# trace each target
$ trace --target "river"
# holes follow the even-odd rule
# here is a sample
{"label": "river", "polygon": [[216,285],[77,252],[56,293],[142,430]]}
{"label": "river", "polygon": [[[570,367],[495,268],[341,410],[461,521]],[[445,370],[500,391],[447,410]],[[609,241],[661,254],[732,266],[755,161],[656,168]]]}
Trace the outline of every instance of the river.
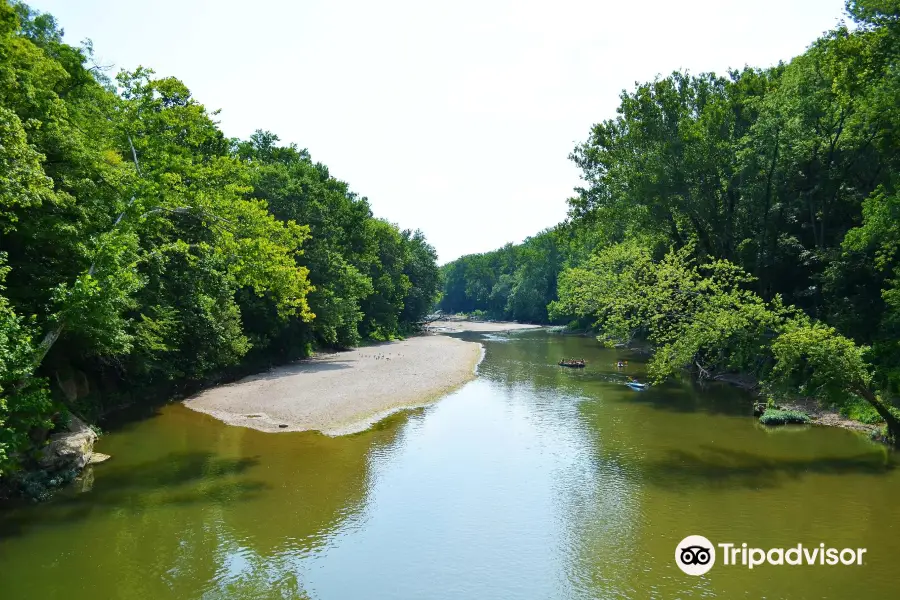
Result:
{"label": "river", "polygon": [[[114,459],[93,469],[93,481],[41,505],[0,513],[0,598],[13,599],[362,599],[849,598],[896,598],[895,565],[900,552],[900,473],[894,453],[850,431],[815,427],[764,428],[749,416],[749,397],[731,387],[673,383],[641,392],[629,390],[612,363],[623,354],[601,348],[593,339],[533,331],[515,334],[476,336],[487,348],[476,379],[429,407],[395,415],[362,433],[333,439],[314,433],[269,434],[223,424],[177,404],[164,407],[151,417],[116,425],[96,446]],[[820,545],[868,549],[863,566],[716,566],[702,578],[684,575],[674,563],[675,545],[688,534],[763,548]],[[563,369],[555,362],[569,356],[586,358],[586,369]],[[630,355],[626,373],[642,379],[645,366]]]}

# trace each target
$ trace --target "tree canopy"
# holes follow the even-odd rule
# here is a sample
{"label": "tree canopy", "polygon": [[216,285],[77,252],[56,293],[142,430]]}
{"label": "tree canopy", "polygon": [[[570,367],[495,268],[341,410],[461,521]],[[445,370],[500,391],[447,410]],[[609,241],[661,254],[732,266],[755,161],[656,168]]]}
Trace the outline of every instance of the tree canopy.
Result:
{"label": "tree canopy", "polygon": [[0,477],[29,464],[45,437],[72,413],[91,419],[122,402],[149,401],[248,369],[308,355],[313,348],[345,348],[369,339],[386,340],[410,331],[432,307],[440,288],[436,254],[421,232],[406,231],[373,216],[369,203],[295,145],[280,145],[275,133],[259,131],[246,140],[228,139],[210,113],[181,81],[143,67],[111,77],[93,63],[91,46],[70,47],[53,17],[5,0],[0,3],[0,286]]}
{"label": "tree canopy", "polygon": [[[899,431],[888,409],[900,394],[900,210],[897,174],[900,170],[900,6],[897,0],[851,0],[846,6],[853,25],[842,24],[813,42],[800,57],[767,69],[748,67],[723,74],[675,72],[623,92],[616,116],[596,124],[569,156],[581,170],[584,183],[569,201],[569,220],[520,245],[462,258],[446,266],[442,307],[451,311],[482,311],[489,316],[592,326],[604,341],[626,342],[632,337],[645,337],[653,346],[652,372],[661,379],[685,367],[701,370],[749,370],[768,382],[771,394],[804,394],[846,407],[862,401],[872,418],[887,420],[895,436]],[[556,278],[555,284],[531,287],[543,293],[513,295],[517,281],[545,281]]]}

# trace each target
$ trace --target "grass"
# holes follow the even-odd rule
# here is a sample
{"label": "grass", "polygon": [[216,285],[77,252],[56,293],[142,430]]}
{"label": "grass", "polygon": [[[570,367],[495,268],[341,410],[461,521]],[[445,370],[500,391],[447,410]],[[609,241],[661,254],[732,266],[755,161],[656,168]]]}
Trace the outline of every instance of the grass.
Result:
{"label": "grass", "polygon": [[809,416],[803,412],[791,410],[783,410],[767,408],[763,414],[759,418],[759,422],[765,425],[803,424],[810,421]]}
{"label": "grass", "polygon": [[883,423],[883,420],[871,404],[861,399],[853,398],[840,408],[840,412],[845,416],[853,420],[868,424],[876,424]]}

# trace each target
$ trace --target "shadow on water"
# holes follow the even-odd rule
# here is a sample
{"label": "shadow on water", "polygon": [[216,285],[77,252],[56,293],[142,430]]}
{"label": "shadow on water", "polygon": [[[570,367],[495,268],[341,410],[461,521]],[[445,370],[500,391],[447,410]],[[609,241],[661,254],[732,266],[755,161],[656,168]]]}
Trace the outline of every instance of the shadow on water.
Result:
{"label": "shadow on water", "polygon": [[105,472],[101,489],[130,490],[155,489],[161,486],[169,487],[183,485],[213,478],[240,474],[259,463],[259,457],[245,457],[234,459],[219,458],[212,452],[193,451],[173,453],[138,464]]}
{"label": "shadow on water", "polygon": [[[747,416],[746,394],[738,390],[673,383],[637,393],[620,384],[629,375],[646,382],[646,364],[632,355],[623,372],[613,366],[625,352],[602,348],[592,339],[531,332],[508,336],[517,342],[482,339],[487,349],[478,379],[435,406],[394,415],[363,432],[338,438],[308,433],[271,434],[227,425],[174,403],[140,425],[104,436],[97,449],[114,457],[96,468],[92,491],[60,497],[48,504],[0,515],[0,597],[88,599],[211,598],[558,598],[748,596],[748,588],[765,597],[890,597],[895,588],[889,559],[900,551],[891,529],[866,523],[891,523],[898,486],[896,458],[851,434],[819,428],[764,430]],[[689,531],[726,532],[738,540],[751,531],[765,538],[853,540],[884,562],[868,566],[864,578],[842,571],[752,588],[741,575],[689,582],[673,575],[672,542]],[[585,357],[588,368],[570,371],[555,364],[563,357]],[[301,362],[262,376],[272,377],[309,369]],[[780,573],[754,579],[756,587]]]}
{"label": "shadow on water", "polygon": [[169,400],[156,400],[145,404],[143,403],[138,403],[120,407],[112,410],[99,418],[99,425],[104,432],[121,431],[137,425],[145,421],[156,418],[160,416],[162,408],[168,404]]}
{"label": "shadow on water", "polygon": [[123,510],[136,513],[166,505],[219,504],[251,499],[268,488],[268,484],[258,481],[234,480],[259,463],[259,457],[223,459],[210,452],[183,452],[168,454],[153,460],[121,467],[104,466],[102,476],[88,493],[78,493],[77,487],[93,480],[93,471],[90,466],[74,489],[65,494],[61,494],[48,504],[40,507],[24,507],[6,514],[0,520],[0,536],[20,535],[32,527],[71,522],[91,516],[94,511]]}
{"label": "shadow on water", "polygon": [[[642,481],[666,488],[697,489],[698,485],[716,488],[729,488],[740,487],[754,490],[777,487],[787,482],[813,475],[854,475],[883,476],[892,473],[898,465],[895,461],[881,452],[862,453],[850,456],[774,457],[706,445],[701,445],[697,452],[677,450],[668,450],[668,456],[660,460],[643,461],[637,465],[633,463],[625,471]],[[616,462],[628,464],[629,459],[615,457]]]}
{"label": "shadow on water", "polygon": [[695,384],[687,383],[671,383],[641,391],[629,391],[628,401],[637,404],[645,405],[657,410],[684,413],[696,413],[701,412],[713,415],[736,416],[752,416],[753,407],[749,395],[745,392],[723,386],[700,391]]}
{"label": "shadow on water", "polygon": [[[729,416],[752,416],[752,397],[746,392],[724,384],[699,385],[690,380],[676,381],[638,391],[628,388],[625,384],[631,377],[645,383],[648,379],[645,357],[633,352],[606,348],[590,337],[557,335],[546,331],[526,331],[516,336],[527,344],[507,344],[469,335],[460,337],[477,340],[485,344],[490,359],[479,370],[481,375],[510,389],[523,383],[533,387],[541,393],[570,395],[639,404],[661,411],[683,413],[700,413]],[[559,360],[572,357],[584,358],[587,362],[586,368],[574,369],[558,366]],[[617,368],[616,363],[621,360],[629,361],[625,368]]]}

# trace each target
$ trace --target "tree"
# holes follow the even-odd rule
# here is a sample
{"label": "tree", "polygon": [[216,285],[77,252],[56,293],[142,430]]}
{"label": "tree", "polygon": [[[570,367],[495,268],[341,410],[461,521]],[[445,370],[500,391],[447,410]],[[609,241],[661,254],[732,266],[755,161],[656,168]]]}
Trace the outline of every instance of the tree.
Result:
{"label": "tree", "polygon": [[610,345],[628,342],[640,335],[653,345],[649,372],[657,382],[673,376],[686,367],[696,368],[702,377],[725,370],[752,372],[766,380],[770,393],[785,396],[800,394],[828,403],[845,404],[852,395],[869,403],[885,421],[892,439],[900,432],[900,420],[873,387],[873,370],[864,357],[870,350],[837,333],[834,328],[812,320],[794,307],[783,305],[779,297],[768,303],[748,288],[754,279],[729,261],[711,259],[699,265],[693,257],[694,251],[690,245],[669,252],[657,261],[645,247],[632,242],[613,246],[598,253],[585,266],[568,270],[560,277],[560,301],[551,304],[551,312],[590,316],[601,333],[600,340]]}
{"label": "tree", "polygon": [[[383,340],[397,335],[431,306],[439,285],[435,254],[421,233],[400,232],[396,226],[374,218],[367,202],[296,146],[279,147],[277,135],[260,131],[244,142],[228,139],[183,82],[143,68],[118,74],[115,85],[92,61],[90,44],[78,49],[66,44],[53,17],[4,0],[0,5],[0,277],[4,286],[0,292],[0,477],[27,463],[48,432],[72,411],[91,418],[122,402],[162,400],[179,388],[201,385],[255,366],[307,356],[315,346],[340,348],[358,344],[366,334]],[[73,397],[53,384],[75,372],[90,385]]]}
{"label": "tree", "polygon": [[[52,407],[45,379],[33,376],[33,358],[35,351],[33,323],[16,314],[5,297],[0,294],[0,478],[17,468],[21,453],[27,450],[33,442],[28,435],[37,428],[49,428],[51,424],[49,418]],[[10,270],[0,260],[0,284]]]}
{"label": "tree", "polygon": [[437,254],[434,248],[429,244],[421,231],[404,230],[401,234],[406,250],[406,258],[402,274],[408,278],[410,286],[403,301],[403,309],[399,317],[401,324],[408,326],[418,323],[432,308],[437,298],[441,286],[440,271],[437,265]]}

